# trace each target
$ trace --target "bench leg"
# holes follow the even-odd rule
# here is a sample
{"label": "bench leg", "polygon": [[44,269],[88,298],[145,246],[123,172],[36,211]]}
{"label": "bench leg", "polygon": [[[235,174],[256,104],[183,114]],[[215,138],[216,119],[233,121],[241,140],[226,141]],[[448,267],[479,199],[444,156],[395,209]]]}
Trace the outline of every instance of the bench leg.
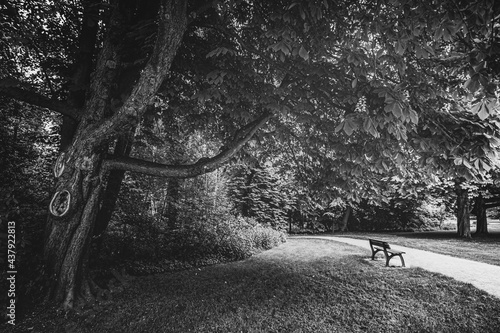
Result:
{"label": "bench leg", "polygon": [[373,250],[372,251],[372,259],[370,260],[375,260],[375,257],[376,253],[380,252],[378,251],[383,251],[379,249],[375,249]]}
{"label": "bench leg", "polygon": [[402,267],[406,267],[405,264],[405,262],[402,254],[398,255],[400,256],[402,264]]}
{"label": "bench leg", "polygon": [[396,254],[392,255],[389,256],[388,254],[386,257],[386,267],[390,266],[389,265],[389,263],[390,259],[391,259],[395,256],[399,256],[401,260],[402,266],[402,267],[406,267],[405,264],[405,262],[402,254]]}

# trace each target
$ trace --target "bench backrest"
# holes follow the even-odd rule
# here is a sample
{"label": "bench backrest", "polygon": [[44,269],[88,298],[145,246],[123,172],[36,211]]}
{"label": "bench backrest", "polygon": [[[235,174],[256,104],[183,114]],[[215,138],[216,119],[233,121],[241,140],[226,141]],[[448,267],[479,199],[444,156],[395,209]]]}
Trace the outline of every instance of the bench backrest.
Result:
{"label": "bench backrest", "polygon": [[370,245],[373,246],[377,246],[381,247],[385,249],[390,249],[390,245],[387,242],[378,240],[369,239]]}

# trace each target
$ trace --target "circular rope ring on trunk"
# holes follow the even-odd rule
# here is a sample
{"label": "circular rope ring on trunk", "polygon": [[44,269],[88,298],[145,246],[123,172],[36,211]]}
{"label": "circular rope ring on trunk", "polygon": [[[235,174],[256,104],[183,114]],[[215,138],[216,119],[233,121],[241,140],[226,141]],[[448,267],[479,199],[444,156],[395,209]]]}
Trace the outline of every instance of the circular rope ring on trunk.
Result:
{"label": "circular rope ring on trunk", "polygon": [[50,203],[49,210],[51,214],[57,217],[61,217],[65,215],[68,211],[71,203],[71,194],[66,190],[62,190],[64,191],[59,191],[55,193]]}
{"label": "circular rope ring on trunk", "polygon": [[65,155],[64,153],[61,153],[56,160],[53,169],[54,176],[57,178],[62,174],[64,170],[65,164],[63,160]]}

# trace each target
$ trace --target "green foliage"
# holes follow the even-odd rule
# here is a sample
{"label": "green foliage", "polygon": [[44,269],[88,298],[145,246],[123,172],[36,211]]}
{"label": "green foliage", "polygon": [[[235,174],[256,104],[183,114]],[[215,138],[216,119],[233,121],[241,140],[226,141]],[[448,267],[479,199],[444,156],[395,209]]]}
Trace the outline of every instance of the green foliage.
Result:
{"label": "green foliage", "polygon": [[424,201],[416,209],[416,214],[418,218],[422,223],[422,227],[419,229],[428,230],[440,230],[445,228],[444,224],[445,220],[453,217],[453,213],[448,206],[445,198],[439,198],[429,197]]}
{"label": "green foliage", "polygon": [[[191,264],[199,264],[214,263],[245,258],[259,251],[273,247],[284,241],[284,234],[269,228],[270,225],[278,225],[269,212],[273,206],[264,207],[259,206],[267,220],[258,224],[255,219],[244,217],[235,217],[231,211],[232,202],[227,189],[228,176],[226,172],[218,170],[198,177],[189,179],[162,179],[136,174],[127,174],[123,182],[117,207],[104,240],[104,247],[101,253],[105,261],[130,262],[126,269],[135,274],[153,273],[174,267],[184,267]],[[146,158],[152,158],[156,161],[196,160],[213,152],[213,144],[200,131],[177,133],[175,140],[168,124],[162,123],[161,118],[144,123],[135,143],[133,154]],[[273,197],[269,198],[269,193],[279,197],[270,186],[275,186],[278,180],[270,176],[262,170],[257,176],[259,193],[253,195],[267,203],[274,204]],[[265,181],[272,182],[265,186]],[[179,127],[173,126],[172,131]]]}
{"label": "green foliage", "polygon": [[[498,55],[498,7],[491,1],[474,1],[469,4],[451,2],[413,1],[387,2],[382,5],[369,1],[362,7],[351,1],[332,3],[298,1],[288,7],[268,5],[277,11],[269,16],[273,23],[266,34],[268,49],[275,55],[276,67],[284,71],[279,92],[287,104],[280,100],[279,116],[266,149],[291,155],[280,167],[289,168],[291,164],[306,186],[334,194],[342,189],[342,197],[349,201],[359,202],[363,198],[378,198],[384,190],[384,176],[399,175],[407,179],[432,180],[437,173],[483,179],[497,165],[498,133]],[[307,50],[307,60],[299,54],[302,49]],[[479,20],[477,12],[485,16]]]}
{"label": "green foliage", "polygon": [[[221,220],[212,219],[201,221],[192,221],[177,229],[171,230],[154,223],[153,219],[139,221],[137,220],[120,229],[112,228],[106,236],[101,255],[105,265],[120,266],[127,261],[126,269],[133,274],[148,274],[178,268],[184,268],[194,265],[211,264],[244,259],[264,250],[270,249],[286,241],[286,235],[282,232],[263,226],[250,218],[238,217],[227,215]],[[106,268],[102,262],[97,267]]]}
{"label": "green foliage", "polygon": [[45,2],[41,1],[18,2],[9,0],[0,5],[0,16],[2,24],[2,33],[0,37],[0,51],[3,60],[0,69],[0,78],[7,77],[14,77],[38,85],[39,90],[53,97],[63,97],[67,92],[67,79],[70,75],[71,61],[78,57],[77,50],[77,40],[81,25],[79,17],[82,10],[80,2],[54,1]]}
{"label": "green foliage", "polygon": [[423,224],[418,218],[416,210],[420,203],[416,200],[398,198],[393,198],[388,203],[379,205],[370,204],[366,199],[359,204],[359,209],[355,212],[356,222],[350,225],[350,230],[377,231],[385,231],[390,230],[407,231],[421,228]]}
{"label": "green foliage", "polygon": [[[377,196],[382,183],[381,174],[400,173],[408,177],[419,173],[417,167],[480,178],[493,168],[498,130],[496,125],[498,66],[498,7],[491,0],[470,2],[436,1],[366,1],[362,7],[357,1],[296,1],[292,3],[261,1],[223,1],[218,5],[192,17],[169,75],[155,103],[166,105],[156,110],[170,129],[208,128],[218,144],[230,139],[233,130],[262,110],[271,110],[276,114],[270,125],[273,130],[259,136],[259,142],[286,147],[295,154],[293,161],[307,186],[333,192],[342,189],[345,200],[359,201],[361,197]],[[32,4],[7,2],[0,12],[5,21],[2,45],[7,51],[18,50],[23,52],[7,52],[6,58],[33,75],[25,80],[38,84],[43,92],[53,89],[52,95],[64,96],[69,63],[74,62],[83,4],[60,2],[48,3],[36,1]],[[137,45],[151,45],[154,24],[146,19],[136,25],[126,37]],[[143,52],[128,51],[123,62],[137,67],[145,61]],[[111,7],[102,6],[103,17],[91,18],[104,22],[100,34],[104,36]],[[268,220],[277,211],[273,208],[257,219]],[[192,162],[195,154],[181,157],[176,163]]]}
{"label": "green foliage", "polygon": [[349,230],[354,231],[418,231],[441,230],[444,226],[444,221],[452,216],[452,209],[446,195],[437,197],[428,190],[419,197],[406,196],[404,197],[397,194],[393,194],[389,201],[382,203],[376,203],[365,200],[356,206],[354,217],[349,224]]}
{"label": "green foliage", "polygon": [[282,229],[286,228],[287,222],[287,218],[290,208],[289,202],[291,201],[290,195],[287,193],[286,184],[268,168],[258,167],[251,167],[244,165],[237,165],[232,167],[231,171],[232,175],[228,183],[228,187],[229,197],[234,204],[236,213],[248,217],[253,217],[260,223],[264,225],[268,225],[276,229]]}
{"label": "green foliage", "polygon": [[176,258],[190,261],[208,257],[214,257],[221,261],[238,260],[246,258],[260,251],[269,249],[278,245],[285,241],[284,233],[263,226],[251,218],[235,217],[229,217],[225,220],[217,221],[195,222],[187,225],[187,226],[176,231],[166,240],[168,251]]}
{"label": "green foliage", "polygon": [[23,273],[18,275],[17,286],[18,294],[24,302],[20,306],[20,313],[26,304],[40,296],[43,285],[41,281],[45,276],[41,275],[42,267],[43,238],[48,202],[47,195],[52,185],[52,174],[51,167],[56,155],[56,149],[59,139],[57,133],[57,124],[53,122],[51,114],[24,104],[0,99],[0,240],[0,268],[2,266],[0,287],[5,290],[6,277],[7,239],[7,223],[11,221],[15,222],[16,268]]}
{"label": "green foliage", "polygon": [[341,219],[343,211],[347,205],[341,199],[327,200],[323,195],[315,195],[310,191],[305,191],[308,189],[302,189],[296,188],[297,193],[291,206],[290,217],[290,227],[289,232],[294,233],[319,233],[333,230],[335,222]]}

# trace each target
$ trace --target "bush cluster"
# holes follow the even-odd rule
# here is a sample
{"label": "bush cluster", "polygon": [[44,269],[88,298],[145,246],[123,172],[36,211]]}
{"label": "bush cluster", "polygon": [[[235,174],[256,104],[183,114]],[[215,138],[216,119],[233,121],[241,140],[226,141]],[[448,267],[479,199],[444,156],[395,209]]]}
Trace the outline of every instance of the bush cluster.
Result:
{"label": "bush cluster", "polygon": [[204,258],[216,258],[220,261],[241,260],[263,250],[269,249],[278,245],[285,241],[286,237],[284,233],[261,225],[252,218],[230,216],[223,220],[194,222],[173,232],[166,240],[165,249],[168,254],[174,258],[189,261],[195,261]]}
{"label": "bush cluster", "polygon": [[126,264],[126,270],[133,274],[148,274],[162,271],[216,263],[245,259],[263,250],[270,249],[286,241],[286,233],[262,225],[252,218],[228,215],[224,219],[218,220],[211,219],[194,221],[190,221],[180,228],[173,230],[151,226],[142,234],[134,232],[126,235],[117,230],[108,233],[104,242],[104,247],[101,252],[102,258],[98,261],[105,266]]}
{"label": "bush cluster", "polygon": [[447,228],[445,227],[444,222],[447,218],[451,218],[453,216],[452,212],[448,211],[446,206],[443,200],[431,198],[423,202],[416,210],[416,214],[419,220],[423,224],[421,229],[426,230],[434,230]]}

